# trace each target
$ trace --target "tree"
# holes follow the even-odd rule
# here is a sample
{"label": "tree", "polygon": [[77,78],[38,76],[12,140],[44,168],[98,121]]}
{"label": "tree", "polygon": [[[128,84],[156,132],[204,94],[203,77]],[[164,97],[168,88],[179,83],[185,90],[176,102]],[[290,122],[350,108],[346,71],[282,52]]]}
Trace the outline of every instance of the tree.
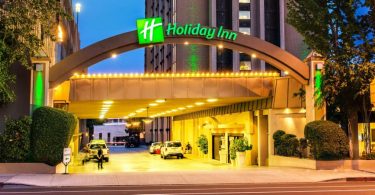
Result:
{"label": "tree", "polygon": [[369,88],[370,84],[374,78],[375,70],[374,57],[375,53],[374,26],[374,0],[351,0],[347,1],[337,0],[289,0],[287,5],[289,10],[287,19],[288,23],[295,27],[304,38],[305,43],[313,50],[321,54],[325,59],[325,64],[322,78],[323,82],[321,88],[324,99],[328,106],[335,105],[337,110],[345,114],[348,124],[348,133],[350,149],[350,157],[356,159],[359,157],[358,146],[358,113],[368,114],[371,109],[371,105],[367,99],[369,96]]}
{"label": "tree", "polygon": [[15,76],[10,73],[9,68],[16,63],[21,63],[28,68],[31,68],[31,57],[37,56],[42,49],[45,39],[50,39],[54,40],[54,36],[56,28],[56,21],[58,18],[67,16],[62,8],[61,1],[55,0],[0,0],[0,71],[0,105],[14,101],[15,97],[12,86],[15,82]]}

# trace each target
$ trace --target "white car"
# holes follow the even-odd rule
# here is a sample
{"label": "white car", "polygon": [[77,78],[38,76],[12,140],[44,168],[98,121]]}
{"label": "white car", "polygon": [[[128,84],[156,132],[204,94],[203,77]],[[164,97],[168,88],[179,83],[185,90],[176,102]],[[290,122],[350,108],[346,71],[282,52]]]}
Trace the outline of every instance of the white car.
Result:
{"label": "white car", "polygon": [[160,151],[162,144],[161,142],[156,142],[152,143],[149,149],[150,154],[160,153]]}
{"label": "white car", "polygon": [[89,143],[88,147],[89,159],[97,159],[97,154],[100,147],[102,148],[104,159],[107,163],[109,160],[109,148],[107,146],[105,141],[103,140],[93,140]]}
{"label": "white car", "polygon": [[163,158],[165,159],[172,156],[177,156],[177,158],[181,158],[181,160],[184,156],[183,155],[183,150],[182,145],[180,141],[168,141],[164,143],[161,148],[161,158]]}

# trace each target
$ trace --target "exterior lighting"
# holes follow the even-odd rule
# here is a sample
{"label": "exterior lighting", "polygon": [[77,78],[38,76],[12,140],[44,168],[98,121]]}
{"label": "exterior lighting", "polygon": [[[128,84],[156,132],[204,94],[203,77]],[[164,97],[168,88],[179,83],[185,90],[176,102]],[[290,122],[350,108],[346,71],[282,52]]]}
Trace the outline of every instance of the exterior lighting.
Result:
{"label": "exterior lighting", "polygon": [[122,117],[125,119],[126,119],[130,118],[127,116]]}
{"label": "exterior lighting", "polygon": [[191,105],[189,105],[185,107],[189,108],[193,108],[195,106]]}
{"label": "exterior lighting", "polygon": [[177,108],[180,110],[185,110],[187,108],[181,107]]}
{"label": "exterior lighting", "polygon": [[186,41],[185,40],[184,45],[189,45],[189,43],[190,42]]}
{"label": "exterior lighting", "polygon": [[289,75],[289,72],[288,71],[284,71],[285,76],[286,75]]}
{"label": "exterior lighting", "polygon": [[134,126],[139,126],[140,124],[140,122],[139,121],[138,121],[131,122],[131,125]]}
{"label": "exterior lighting", "polygon": [[117,58],[117,54],[113,53],[115,54],[113,54],[110,56],[114,59]]}
{"label": "exterior lighting", "polygon": [[135,113],[131,113],[127,116],[132,117],[130,116],[135,116],[137,114]]}
{"label": "exterior lighting", "polygon": [[103,104],[108,105],[114,104],[113,103],[113,101],[103,101]]}
{"label": "exterior lighting", "polygon": [[148,124],[152,122],[154,120],[148,116],[148,109],[149,109],[147,106],[147,117],[141,120],[146,124]]}
{"label": "exterior lighting", "polygon": [[154,102],[161,103],[163,103],[167,100],[163,99],[158,99]]}
{"label": "exterior lighting", "polygon": [[112,106],[110,104],[106,104],[101,107],[103,108],[108,108]]}
{"label": "exterior lighting", "polygon": [[149,106],[154,106],[152,107],[159,105],[156,103],[150,103]]}
{"label": "exterior lighting", "polygon": [[172,112],[177,112],[179,110],[176,109],[172,109]]}
{"label": "exterior lighting", "polygon": [[139,109],[135,112],[140,113],[146,110],[145,108],[140,108],[142,109]]}
{"label": "exterior lighting", "polygon": [[207,102],[211,102],[210,103],[218,101],[219,100],[215,98],[214,98],[207,99]]}
{"label": "exterior lighting", "polygon": [[196,102],[195,105],[199,106],[204,105],[204,102]]}
{"label": "exterior lighting", "polygon": [[218,47],[219,49],[223,49],[223,45],[221,44],[219,44]]}
{"label": "exterior lighting", "polygon": [[81,4],[80,3],[76,3],[75,6],[75,11],[78,13],[82,12],[81,11]]}
{"label": "exterior lighting", "polygon": [[61,25],[58,25],[57,30],[57,42],[63,42],[63,33]]}
{"label": "exterior lighting", "polygon": [[251,56],[252,58],[256,58],[256,54],[252,54]]}

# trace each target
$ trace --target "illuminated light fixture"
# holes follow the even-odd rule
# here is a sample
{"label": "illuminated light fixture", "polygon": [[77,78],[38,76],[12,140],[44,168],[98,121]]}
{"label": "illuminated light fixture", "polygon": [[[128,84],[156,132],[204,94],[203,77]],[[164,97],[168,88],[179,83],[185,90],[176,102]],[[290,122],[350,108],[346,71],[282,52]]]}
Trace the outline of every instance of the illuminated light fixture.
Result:
{"label": "illuminated light fixture", "polygon": [[127,127],[131,127],[131,124],[129,123],[125,123],[126,128]]}
{"label": "illuminated light fixture", "polygon": [[211,102],[210,103],[218,101],[219,100],[215,98],[214,98],[207,99],[207,102]]}
{"label": "illuminated light fixture", "polygon": [[113,103],[113,101],[107,100],[108,101],[103,101],[103,104],[108,105],[114,104]]}
{"label": "illuminated light fixture", "polygon": [[108,108],[112,106],[108,104],[109,105],[103,105],[102,108]]}
{"label": "illuminated light fixture", "polygon": [[223,45],[221,44],[219,44],[218,47],[219,49],[223,49]]}
{"label": "illuminated light fixture", "polygon": [[161,103],[163,103],[167,100],[163,99],[158,99],[154,102]]}
{"label": "illuminated light fixture", "polygon": [[135,113],[131,113],[127,116],[132,117],[130,116],[135,116],[137,114]]}
{"label": "illuminated light fixture", "polygon": [[288,71],[284,71],[285,76],[286,75],[289,75],[289,72]]}
{"label": "illuminated light fixture", "polygon": [[139,126],[140,124],[140,122],[139,121],[138,121],[131,122],[131,125],[134,126]]}
{"label": "illuminated light fixture", "polygon": [[251,56],[252,58],[256,58],[257,57],[256,54],[252,54]]}
{"label": "illuminated light fixture", "polygon": [[81,11],[81,4],[80,3],[76,3],[75,6],[75,11],[78,13],[82,12]]}
{"label": "illuminated light fixture", "polygon": [[189,108],[193,108],[195,106],[191,105],[189,105],[185,107]]}
{"label": "illuminated light fixture", "polygon": [[173,112],[177,112],[179,110],[175,109],[170,110]]}
{"label": "illuminated light fixture", "polygon": [[125,119],[126,119],[130,118],[127,116],[122,117]]}
{"label": "illuminated light fixture", "polygon": [[116,57],[117,59],[117,54],[113,53],[111,56],[111,58],[115,59]]}
{"label": "illuminated light fixture", "polygon": [[135,111],[138,113],[140,113],[145,111],[147,109],[144,108],[142,108]]}
{"label": "illuminated light fixture", "polygon": [[166,113],[171,113],[173,111],[166,111]]}
{"label": "illuminated light fixture", "polygon": [[159,105],[156,103],[150,103],[149,106],[154,106],[152,107]]}
{"label": "illuminated light fixture", "polygon": [[148,111],[149,107],[147,107],[147,117],[141,120],[146,124],[148,124],[152,122],[154,120],[148,116]]}
{"label": "illuminated light fixture", "polygon": [[104,115],[100,115],[99,118],[100,119],[104,119],[106,117]]}
{"label": "illuminated light fixture", "polygon": [[185,110],[187,108],[181,107],[177,108],[180,110]]}
{"label": "illuminated light fixture", "polygon": [[190,42],[186,41],[185,40],[184,45],[189,45],[189,43]]}
{"label": "illuminated light fixture", "polygon": [[195,105],[199,106],[204,105],[204,102],[196,102]]}
{"label": "illuminated light fixture", "polygon": [[61,25],[58,25],[57,30],[57,42],[63,42],[63,33]]}

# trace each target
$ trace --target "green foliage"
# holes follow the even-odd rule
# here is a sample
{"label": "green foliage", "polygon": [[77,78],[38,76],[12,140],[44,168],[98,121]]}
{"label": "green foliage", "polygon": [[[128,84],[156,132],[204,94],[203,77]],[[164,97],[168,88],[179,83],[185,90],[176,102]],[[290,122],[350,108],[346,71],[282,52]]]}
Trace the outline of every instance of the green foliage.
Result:
{"label": "green foliage", "polygon": [[[349,1],[335,0],[291,0],[287,2],[288,12],[287,20],[304,38],[305,43],[313,50],[319,53],[325,61],[321,89],[324,101],[320,101],[321,107],[325,102],[329,106],[334,105],[334,109],[338,108],[343,114],[341,120],[344,124],[349,123],[349,138],[353,140],[358,138],[352,136],[357,130],[358,119],[354,117],[360,110],[365,117],[371,110],[371,105],[367,99],[369,95],[369,87],[375,76],[375,37],[374,39],[375,26],[374,21],[375,17],[374,0],[353,0]],[[368,8],[368,12],[363,9]]]}
{"label": "green foliage", "polygon": [[208,140],[205,134],[204,136],[202,133],[198,139],[197,144],[200,150],[201,151],[205,154],[209,153],[208,152]]}
{"label": "green foliage", "polygon": [[281,139],[281,135],[282,137],[285,133],[285,131],[281,130],[277,130],[273,135],[274,142],[274,146],[275,154],[279,154],[282,153],[278,150],[280,150],[281,142],[282,144]]}
{"label": "green foliage", "polygon": [[31,68],[31,57],[37,56],[42,49],[44,43],[43,39],[54,39],[54,35],[56,31],[57,18],[61,16],[66,17],[66,15],[63,10],[60,1],[52,0],[6,0],[4,1],[0,1],[0,78],[0,104],[8,103],[14,101],[15,97],[12,87],[15,81],[15,76],[10,74],[9,69],[13,64],[19,62],[27,67]]}
{"label": "green foliage", "polygon": [[348,139],[344,131],[336,124],[330,121],[315,121],[308,123],[305,127],[304,133],[306,138],[308,142],[311,147],[311,151],[315,159],[320,160],[328,160],[345,159],[348,155]]}
{"label": "green foliage", "polygon": [[273,134],[274,144],[275,153],[276,155],[287,156],[298,156],[300,152],[299,149],[300,146],[299,141],[294,134],[284,134],[286,133],[282,130],[278,130]]}
{"label": "green foliage", "polygon": [[252,150],[252,145],[247,143],[249,142],[244,138],[240,138],[238,139],[234,139],[230,146],[230,157],[233,161],[236,157],[236,152],[243,152],[247,150]]}
{"label": "green foliage", "polygon": [[375,160],[375,153],[371,153],[363,155],[362,154],[362,159],[365,160]]}
{"label": "green foliage", "polygon": [[306,158],[307,156],[307,152],[308,142],[306,138],[300,138],[299,141],[299,157],[302,158]]}
{"label": "green foliage", "polygon": [[31,121],[31,117],[24,117],[18,120],[11,119],[7,119],[6,122],[5,131],[0,136],[0,162],[24,162],[28,160],[30,151],[30,139]]}
{"label": "green foliage", "polygon": [[32,118],[33,121],[32,126],[31,145],[33,160],[37,162],[42,162],[53,166],[59,164],[62,160],[62,154],[64,148],[68,147],[70,141],[73,135],[76,124],[76,118],[71,114],[62,110],[57,109],[48,107],[41,107],[34,111]]}

